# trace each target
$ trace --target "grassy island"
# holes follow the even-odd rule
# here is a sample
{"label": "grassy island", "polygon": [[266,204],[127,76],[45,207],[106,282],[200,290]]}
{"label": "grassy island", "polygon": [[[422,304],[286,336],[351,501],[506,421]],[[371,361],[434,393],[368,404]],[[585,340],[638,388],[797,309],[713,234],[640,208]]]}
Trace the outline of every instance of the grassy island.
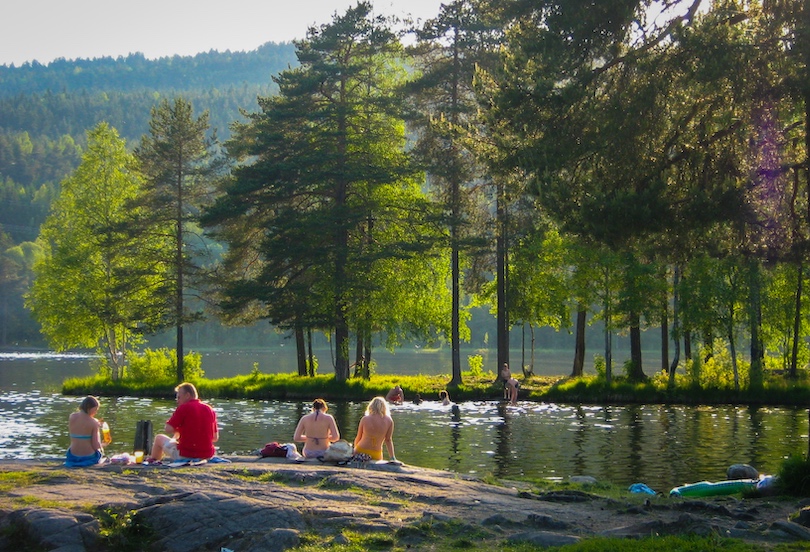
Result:
{"label": "grassy island", "polygon": [[[534,376],[521,378],[519,400],[592,404],[627,404],[631,403],[664,404],[740,404],[796,406],[810,405],[810,383],[804,379],[791,381],[777,375],[767,377],[761,389],[745,388],[737,390],[730,386],[698,386],[679,379],[671,388],[665,374],[660,374],[637,383],[618,376],[609,384],[600,375],[575,378],[563,376]],[[448,389],[454,401],[493,400],[502,398],[502,388],[493,373],[475,374],[464,372],[461,385],[450,387],[450,376],[404,375],[373,375],[370,379],[352,378],[345,381],[336,381],[334,375],[300,376],[296,374],[266,374],[256,371],[249,374],[217,379],[191,378],[203,397],[210,398],[304,400],[320,397],[330,400],[361,401],[384,394],[396,384],[402,387],[408,402],[418,394],[425,400],[435,400],[441,390]],[[106,376],[96,376],[67,379],[63,385],[63,393],[70,395],[131,396],[171,398],[176,383],[169,378],[144,380],[125,378],[114,381]]]}

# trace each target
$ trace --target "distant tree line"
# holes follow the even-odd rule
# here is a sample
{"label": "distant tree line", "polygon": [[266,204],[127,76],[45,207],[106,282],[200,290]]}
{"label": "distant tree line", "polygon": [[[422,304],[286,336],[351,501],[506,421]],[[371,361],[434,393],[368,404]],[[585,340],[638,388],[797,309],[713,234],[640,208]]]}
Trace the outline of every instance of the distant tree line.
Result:
{"label": "distant tree line", "polygon": [[0,184],[0,222],[4,242],[14,253],[4,258],[4,276],[0,283],[4,311],[0,315],[0,344],[42,344],[39,328],[23,305],[22,295],[31,281],[32,248],[18,249],[19,245],[35,240],[53,202],[60,194],[60,182],[75,170],[87,145],[86,133],[102,121],[114,127],[121,137],[133,143],[147,132],[151,109],[162,99],[182,95],[210,114],[210,125],[223,139],[229,137],[230,123],[240,118],[240,109],[257,109],[256,98],[274,93],[271,75],[296,63],[293,45],[269,43],[252,52],[211,52],[191,57],[171,57],[147,61],[140,53],[116,59],[57,60],[49,64],[27,63],[19,67],[0,66]]}
{"label": "distant tree line", "polygon": [[295,60],[293,43],[268,43],[251,52],[212,51],[191,56],[169,56],[154,60],[147,60],[140,52],[126,56],[70,60],[61,58],[44,65],[37,62],[27,62],[19,66],[0,65],[0,97],[4,98],[52,93],[57,94],[69,94],[85,92],[128,92],[164,90],[227,89],[244,83],[253,84],[270,84],[272,75],[285,69]]}

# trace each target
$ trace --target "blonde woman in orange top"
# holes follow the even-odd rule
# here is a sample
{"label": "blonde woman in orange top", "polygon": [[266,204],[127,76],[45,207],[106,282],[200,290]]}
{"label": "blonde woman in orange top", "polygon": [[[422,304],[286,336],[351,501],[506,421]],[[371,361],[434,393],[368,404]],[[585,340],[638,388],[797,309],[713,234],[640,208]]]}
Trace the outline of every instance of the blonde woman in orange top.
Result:
{"label": "blonde woman in orange top", "polygon": [[383,443],[386,447],[391,461],[396,462],[394,447],[392,438],[394,426],[386,399],[382,397],[374,397],[366,408],[365,415],[360,420],[356,437],[354,441],[355,454],[367,454],[373,460],[382,460],[383,456],[382,451]]}

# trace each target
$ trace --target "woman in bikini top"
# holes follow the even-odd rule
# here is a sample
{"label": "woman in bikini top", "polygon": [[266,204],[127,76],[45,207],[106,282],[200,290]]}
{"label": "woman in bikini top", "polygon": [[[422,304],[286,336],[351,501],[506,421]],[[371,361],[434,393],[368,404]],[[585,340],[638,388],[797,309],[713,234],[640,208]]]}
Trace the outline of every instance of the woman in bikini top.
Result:
{"label": "woman in bikini top", "polygon": [[393,433],[393,420],[390,415],[389,407],[384,397],[375,397],[369,404],[363,417],[360,421],[356,438],[354,442],[355,454],[368,454],[372,460],[382,460],[382,446],[386,446],[391,461],[396,461],[392,437]]}
{"label": "woman in bikini top", "polygon": [[98,451],[102,451],[102,445],[100,435],[100,423],[95,417],[98,411],[100,405],[98,399],[92,396],[87,396],[81,403],[78,411],[71,414],[69,418],[70,452],[77,456],[87,456],[95,454]]}
{"label": "woman in bikini top", "polygon": [[304,443],[303,454],[306,458],[315,458],[323,456],[330,443],[340,439],[340,434],[333,416],[327,414],[328,407],[323,399],[318,398],[312,403],[312,412],[302,417],[296,427],[293,440]]}

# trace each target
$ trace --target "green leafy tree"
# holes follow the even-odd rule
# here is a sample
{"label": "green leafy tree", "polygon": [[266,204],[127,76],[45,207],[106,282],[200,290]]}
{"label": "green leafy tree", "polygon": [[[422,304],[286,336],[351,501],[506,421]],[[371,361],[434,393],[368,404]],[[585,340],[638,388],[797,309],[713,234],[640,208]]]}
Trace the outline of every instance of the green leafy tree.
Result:
{"label": "green leafy tree", "polygon": [[[778,360],[778,367],[786,373],[794,372],[792,377],[796,377],[796,365],[805,366],[810,358],[807,341],[802,338],[807,332],[808,308],[806,298],[802,298],[800,290],[805,286],[807,282],[796,282],[800,278],[806,280],[806,276],[796,263],[782,262],[771,268],[768,272],[770,276],[764,293],[763,310],[763,341],[768,352],[774,354]],[[795,322],[798,300],[799,320],[798,341],[795,336],[796,330]],[[794,363],[794,353],[798,359]]]}
{"label": "green leafy tree", "polygon": [[26,301],[52,346],[58,350],[80,347],[101,347],[105,353],[114,379],[121,378],[128,348],[137,337],[139,325],[152,323],[144,314],[159,283],[159,276],[144,276],[144,260],[137,254],[152,246],[142,237],[131,237],[124,229],[131,215],[130,204],[142,191],[142,183],[124,141],[104,122],[88,132],[88,148],[75,172],[62,182],[62,191],[41,231],[42,258],[34,266],[35,280]]}
{"label": "green leafy tree", "polygon": [[203,266],[207,252],[197,222],[201,208],[209,202],[217,169],[214,147],[215,140],[208,138],[209,125],[207,111],[195,118],[192,104],[180,96],[171,101],[165,100],[152,110],[149,134],[143,136],[135,152],[145,183],[145,193],[134,203],[140,207],[141,219],[135,219],[132,225],[133,234],[145,238],[164,239],[168,234],[172,244],[171,252],[161,248],[152,251],[156,256],[151,259],[164,280],[158,294],[163,303],[161,315],[163,326],[174,326],[176,333],[177,381],[184,381],[184,325],[202,318],[202,311],[190,309],[187,295],[199,294],[204,281]]}
{"label": "green leafy tree", "polygon": [[7,234],[0,232],[0,305],[0,343],[9,344],[9,336],[15,334],[19,337],[19,329],[23,327],[22,315],[26,312],[23,307],[23,294],[27,292],[33,280],[33,267],[36,261],[41,255],[41,247],[35,242],[24,242],[18,245],[12,245],[11,239]]}

